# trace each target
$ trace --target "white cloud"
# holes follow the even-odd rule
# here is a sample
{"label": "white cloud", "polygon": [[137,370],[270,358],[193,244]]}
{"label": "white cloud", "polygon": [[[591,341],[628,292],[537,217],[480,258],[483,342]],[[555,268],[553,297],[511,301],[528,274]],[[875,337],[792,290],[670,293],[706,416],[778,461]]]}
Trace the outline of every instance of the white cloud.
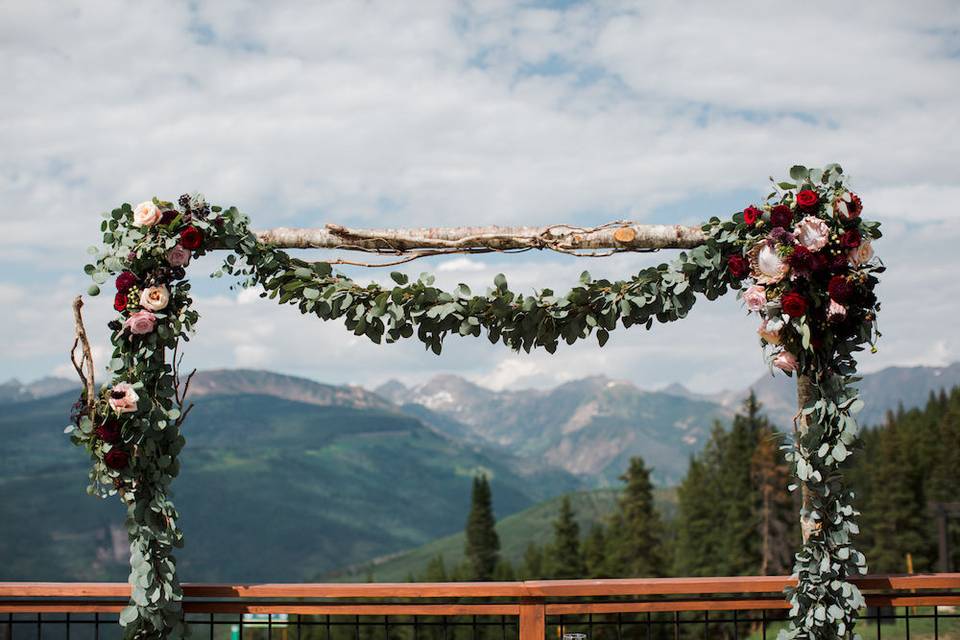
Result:
{"label": "white cloud", "polygon": [[[70,297],[86,287],[79,275],[87,245],[97,241],[98,213],[120,202],[201,190],[217,202],[240,205],[259,227],[337,222],[360,226],[575,222],[589,224],[668,211],[686,222],[729,211],[731,194],[764,194],[768,174],[781,175],[790,164],[841,161],[852,174],[870,215],[883,220],[887,235],[877,249],[891,267],[882,284],[884,336],[878,356],[864,356],[864,368],[960,358],[947,321],[958,313],[957,268],[960,126],[956,14],[949,3],[813,4],[788,18],[766,7],[737,10],[715,4],[578,3],[563,9],[496,3],[172,3],[136,5],[107,1],[18,3],[5,9],[0,29],[0,81],[14,99],[0,102],[0,287],[0,329],[7,338],[0,373],[29,378],[62,367],[71,338]],[[197,366],[263,366],[340,382],[372,382],[452,370],[498,386],[601,373],[655,387],[677,380],[704,389],[744,384],[764,371],[751,325],[732,300],[699,305],[688,320],[670,327],[616,333],[605,350],[586,344],[548,354],[515,355],[478,340],[451,340],[442,359],[413,344],[378,347],[345,332],[339,323],[324,325],[258,298],[256,291],[217,292],[198,278],[198,307],[204,316],[187,356]],[[590,262],[528,253],[521,256],[462,257],[411,264],[403,271],[435,270],[444,287],[463,281],[481,292],[501,270],[517,290],[564,289],[584,270],[619,278],[666,256],[625,256]],[[88,324],[105,347],[109,305],[106,299],[87,305]],[[356,272],[359,277],[387,281],[388,271]]]}

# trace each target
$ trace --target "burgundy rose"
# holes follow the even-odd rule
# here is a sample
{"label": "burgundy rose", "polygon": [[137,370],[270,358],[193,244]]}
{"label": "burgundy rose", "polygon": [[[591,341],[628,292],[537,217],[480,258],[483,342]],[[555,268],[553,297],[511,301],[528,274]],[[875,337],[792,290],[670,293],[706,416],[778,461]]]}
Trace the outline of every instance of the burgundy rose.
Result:
{"label": "burgundy rose", "polygon": [[853,249],[859,247],[862,240],[862,236],[858,229],[851,229],[842,234],[840,241],[842,246],[847,249]]}
{"label": "burgundy rose", "polygon": [[120,273],[116,279],[116,287],[119,292],[125,293],[139,281],[136,275],[129,271],[124,271]]}
{"label": "burgundy rose", "polygon": [[102,424],[96,427],[95,434],[103,441],[112,445],[120,442],[122,430],[119,422],[113,419],[109,419]]}
{"label": "burgundy rose", "polygon": [[781,300],[781,307],[783,311],[793,318],[797,318],[805,315],[808,305],[806,299],[800,294],[795,292],[791,292],[784,295]]}
{"label": "burgundy rose", "polygon": [[807,271],[812,269],[814,252],[812,252],[804,246],[799,245],[795,247],[793,252],[788,259],[788,263],[793,269]]}
{"label": "burgundy rose", "polygon": [[827,256],[819,252],[812,254],[811,259],[810,270],[815,273],[821,273],[827,271],[829,267],[829,260]]}
{"label": "burgundy rose", "polygon": [[195,250],[200,248],[204,240],[203,232],[198,228],[191,225],[183,229],[180,233],[180,244],[185,248],[191,250]]}
{"label": "burgundy rose", "polygon": [[745,224],[750,225],[754,225],[761,215],[760,210],[755,207],[751,205],[746,208],[743,212],[743,216]]}
{"label": "burgundy rose", "polygon": [[792,225],[793,217],[793,213],[789,206],[781,204],[772,207],[770,216],[772,227],[788,228]]}
{"label": "burgundy rose", "polygon": [[178,211],[169,209],[162,212],[161,215],[160,224],[167,225],[171,223],[178,216]]}
{"label": "burgundy rose", "polygon": [[843,304],[848,303],[855,293],[855,288],[848,278],[842,275],[835,275],[830,280],[828,284],[828,291],[830,298],[838,303]]}
{"label": "burgundy rose", "polygon": [[727,265],[731,275],[739,279],[745,277],[749,272],[749,263],[745,258],[739,255],[733,255],[728,258]]}
{"label": "burgundy rose", "polygon": [[115,295],[114,306],[115,310],[119,312],[126,310],[128,302],[128,298],[126,293],[119,292]]}
{"label": "burgundy rose", "polygon": [[840,252],[842,253],[835,254],[831,256],[829,266],[832,271],[844,271],[848,268],[849,262],[847,254]]}
{"label": "burgundy rose", "polygon": [[126,468],[129,463],[129,454],[125,451],[113,447],[104,457],[104,461],[107,467],[116,470],[120,470]]}
{"label": "burgundy rose", "polygon": [[806,189],[800,191],[796,197],[797,206],[804,209],[812,209],[819,203],[819,195],[813,190]]}

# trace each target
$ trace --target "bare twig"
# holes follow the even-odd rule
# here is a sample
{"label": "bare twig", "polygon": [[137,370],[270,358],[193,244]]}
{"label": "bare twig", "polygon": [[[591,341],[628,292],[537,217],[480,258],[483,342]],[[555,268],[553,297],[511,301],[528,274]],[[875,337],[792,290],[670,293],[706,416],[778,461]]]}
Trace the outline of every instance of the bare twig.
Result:
{"label": "bare twig", "polygon": [[197,370],[193,369],[187,377],[185,382],[181,388],[180,379],[180,368],[184,354],[178,353],[179,345],[179,339],[174,346],[172,356],[172,371],[174,379],[175,402],[181,411],[180,416],[177,421],[178,424],[182,423],[186,416],[194,406],[191,402],[184,411],[184,404],[186,400],[190,384]]}
{"label": "bare twig", "polygon": [[[85,389],[87,412],[92,421],[94,417],[96,395],[95,378],[95,368],[92,356],[92,352],[82,318],[82,311],[83,302],[81,296],[77,296],[74,300],[72,305],[75,324],[75,339],[70,352],[71,361]],[[81,356],[78,362],[76,352],[79,345],[81,349]]]}

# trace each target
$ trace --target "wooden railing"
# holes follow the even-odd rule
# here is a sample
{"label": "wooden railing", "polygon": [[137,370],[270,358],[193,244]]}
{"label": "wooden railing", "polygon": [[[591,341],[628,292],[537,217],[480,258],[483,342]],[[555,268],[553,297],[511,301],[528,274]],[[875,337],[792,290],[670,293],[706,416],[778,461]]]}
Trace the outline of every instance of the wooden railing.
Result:
{"label": "wooden railing", "polygon": [[[214,637],[215,626],[239,622],[241,638],[246,614],[266,614],[268,627],[280,627],[273,614],[293,615],[283,619],[284,634],[294,625],[299,632],[305,624],[315,624],[319,616],[327,625],[328,638],[331,621],[349,616],[359,633],[360,625],[387,626],[386,640],[397,637],[389,633],[389,625],[418,627],[421,617],[472,625],[475,638],[478,619],[496,617],[500,636],[525,640],[539,640],[578,626],[593,632],[606,624],[672,627],[679,638],[682,625],[732,626],[733,635],[719,632],[700,637],[745,637],[737,630],[744,626],[767,633],[768,623],[781,618],[788,607],[781,591],[792,582],[789,577],[731,577],[727,578],[689,578],[453,583],[285,584],[184,584],[184,612],[191,624],[210,624],[209,637]],[[0,636],[18,637],[18,626],[26,620],[32,637],[42,636],[42,624],[113,624],[129,593],[129,585],[121,583],[50,583],[0,582],[0,590],[0,632]],[[905,621],[909,638],[910,620],[933,619],[933,638],[940,637],[945,625],[955,627],[960,638],[960,620],[951,608],[960,606],[960,573],[899,576],[868,576],[856,580],[868,601],[867,625],[875,616],[878,629],[884,620]]]}

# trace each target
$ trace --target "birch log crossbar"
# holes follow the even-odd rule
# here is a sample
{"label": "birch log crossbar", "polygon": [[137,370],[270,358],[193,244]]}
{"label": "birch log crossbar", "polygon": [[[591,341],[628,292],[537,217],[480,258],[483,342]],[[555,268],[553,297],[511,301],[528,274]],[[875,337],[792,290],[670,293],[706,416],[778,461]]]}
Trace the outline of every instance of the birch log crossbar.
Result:
{"label": "birch log crossbar", "polygon": [[581,227],[563,224],[544,226],[508,226],[439,227],[406,229],[353,229],[330,223],[323,228],[277,228],[255,232],[260,241],[278,248],[353,250],[389,254],[402,254],[409,251],[430,250],[437,252],[478,252],[547,249],[563,252],[607,250],[612,251],[648,251],[662,249],[688,249],[701,245],[707,239],[700,227],[677,225],[654,225],[620,221],[593,227]]}

